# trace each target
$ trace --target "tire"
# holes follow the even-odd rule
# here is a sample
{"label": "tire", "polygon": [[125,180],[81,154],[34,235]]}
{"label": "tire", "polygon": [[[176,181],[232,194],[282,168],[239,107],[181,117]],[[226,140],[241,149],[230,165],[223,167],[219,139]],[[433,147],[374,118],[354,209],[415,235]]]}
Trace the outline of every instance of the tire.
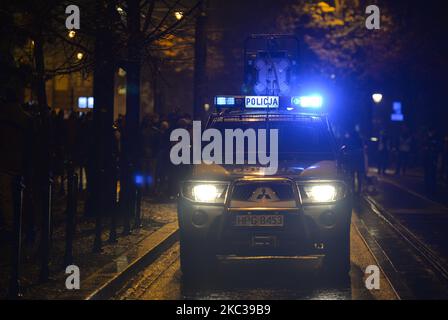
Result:
{"label": "tire", "polygon": [[346,280],[348,278],[350,270],[350,233],[348,229],[341,235],[332,239],[326,243],[326,254],[324,258],[324,262],[323,267],[325,273],[333,278],[342,280]]}
{"label": "tire", "polygon": [[205,248],[203,243],[189,241],[181,238],[180,243],[180,263],[182,274],[183,280],[187,282],[196,281],[203,277],[212,267],[215,262],[215,258],[208,248]]}

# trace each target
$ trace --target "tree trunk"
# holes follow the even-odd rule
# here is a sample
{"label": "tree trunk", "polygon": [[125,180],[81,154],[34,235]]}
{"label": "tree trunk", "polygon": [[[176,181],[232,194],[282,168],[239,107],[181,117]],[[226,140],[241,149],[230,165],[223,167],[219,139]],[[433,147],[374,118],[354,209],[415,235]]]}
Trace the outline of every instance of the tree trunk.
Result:
{"label": "tree trunk", "polygon": [[[140,113],[140,83],[141,61],[141,46],[140,23],[140,13],[139,0],[128,0],[128,24],[130,39],[129,37],[128,50],[127,81],[126,102],[127,109],[126,112],[126,124],[128,127],[130,133],[129,137],[136,138],[139,123]],[[131,155],[134,159],[136,153],[135,146],[135,140],[132,138]]]}
{"label": "tree trunk", "polygon": [[43,41],[41,35],[37,35],[34,40],[34,55],[36,71],[36,94],[39,106],[42,108],[47,108],[47,99],[45,83],[45,68],[43,48]]}
{"label": "tree trunk", "polygon": [[[113,132],[114,110],[114,81],[115,65],[112,53],[113,45],[112,32],[108,30],[106,21],[99,20],[97,28],[95,43],[95,55],[94,78],[93,90],[94,94],[94,115],[93,119],[94,123],[94,143],[91,151],[94,156],[92,160],[92,164],[93,174],[91,182],[93,194],[89,195],[92,213],[97,214],[101,214],[105,211],[110,212],[110,207],[113,203],[113,189],[115,184],[110,179],[113,175],[115,168],[113,160],[113,142],[114,136]],[[103,17],[107,20],[109,7],[102,7],[100,1],[97,9],[98,17]],[[99,199],[104,199],[104,201],[99,201]]]}
{"label": "tree trunk", "polygon": [[[127,0],[127,23],[129,31],[128,54],[126,72],[127,76],[126,83],[126,121],[125,138],[123,142],[123,150],[122,154],[124,158],[123,179],[125,180],[122,185],[125,202],[124,206],[129,221],[132,211],[136,206],[136,187],[134,182],[134,178],[138,169],[139,135],[140,107],[140,85],[141,63],[141,42],[140,19],[140,11],[139,0]],[[129,232],[129,224],[126,222],[124,234]]]}
{"label": "tree trunk", "polygon": [[41,261],[40,280],[45,281],[49,278],[49,273],[51,218],[51,177],[50,136],[50,121],[45,82],[45,66],[43,46],[43,39],[42,34],[39,29],[34,39],[34,55],[36,71],[36,92],[40,113],[40,124],[37,142],[39,146],[39,154],[37,155],[39,172],[37,173],[39,176],[39,193],[42,199],[40,211],[41,217],[41,240],[40,245]]}
{"label": "tree trunk", "polygon": [[194,73],[194,105],[193,107],[194,119],[199,120],[205,120],[204,103],[206,76],[206,58],[207,54],[206,31],[206,23],[207,19],[206,12],[206,4],[205,0],[202,0],[200,12],[196,20],[195,39],[195,50]]}

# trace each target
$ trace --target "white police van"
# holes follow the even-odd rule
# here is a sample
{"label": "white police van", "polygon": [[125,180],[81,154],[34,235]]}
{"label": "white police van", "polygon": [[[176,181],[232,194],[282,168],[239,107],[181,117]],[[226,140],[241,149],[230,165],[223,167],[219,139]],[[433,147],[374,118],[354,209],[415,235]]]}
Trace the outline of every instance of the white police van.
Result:
{"label": "white police van", "polygon": [[[268,50],[245,50],[246,62],[245,72],[246,94],[239,96],[216,96],[215,101],[216,111],[209,118],[206,128],[223,134],[238,131],[244,133],[251,129],[261,132],[274,131],[276,135],[268,136],[264,143],[256,142],[258,158],[253,158],[249,133],[241,141],[243,148],[223,148],[214,152],[223,152],[223,162],[193,165],[190,176],[182,183],[178,204],[178,218],[180,229],[180,256],[182,273],[186,279],[191,279],[209,269],[223,256],[291,256],[324,255],[324,269],[341,276],[347,276],[350,268],[350,231],[352,207],[352,194],[350,178],[344,167],[343,155],[337,146],[326,114],[322,111],[325,106],[324,99],[318,94],[290,94],[301,91],[289,84],[294,77],[292,70],[296,64],[287,51],[281,50],[275,41],[283,36],[255,36],[250,39],[267,41]],[[266,162],[260,161],[260,154],[272,149],[278,161],[275,172],[266,173]],[[245,161],[238,160],[239,153]],[[273,143],[277,144],[274,149],[270,148]],[[232,151],[236,153],[226,157]]]}

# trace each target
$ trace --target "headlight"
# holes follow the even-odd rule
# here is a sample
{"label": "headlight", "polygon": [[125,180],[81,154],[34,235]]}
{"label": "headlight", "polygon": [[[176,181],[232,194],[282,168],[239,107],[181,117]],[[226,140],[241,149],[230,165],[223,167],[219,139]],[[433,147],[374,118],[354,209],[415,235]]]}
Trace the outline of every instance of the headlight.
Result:
{"label": "headlight", "polygon": [[186,182],[183,186],[182,193],[184,197],[195,202],[206,203],[224,203],[228,184],[222,183],[207,183],[197,182],[199,183],[191,182]]}
{"label": "headlight", "polygon": [[312,203],[331,203],[337,201],[341,199],[345,196],[345,191],[344,184],[335,182],[336,183],[307,183],[299,186],[300,191],[302,198],[303,203],[307,204]]}

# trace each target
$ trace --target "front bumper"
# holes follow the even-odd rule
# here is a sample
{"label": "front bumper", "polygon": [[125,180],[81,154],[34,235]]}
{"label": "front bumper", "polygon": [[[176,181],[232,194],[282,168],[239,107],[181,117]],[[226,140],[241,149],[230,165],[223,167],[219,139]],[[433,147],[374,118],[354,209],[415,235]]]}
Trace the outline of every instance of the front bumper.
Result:
{"label": "front bumper", "polygon": [[[304,255],[325,253],[325,244],[338,238],[349,231],[352,211],[352,200],[350,195],[346,195],[343,199],[331,204],[324,204],[302,205],[299,200],[296,208],[283,209],[269,208],[236,209],[228,207],[228,203],[222,205],[211,205],[195,203],[181,196],[178,201],[178,212],[181,240],[207,247],[217,254],[228,255],[232,254],[239,255]],[[239,227],[235,226],[236,215],[257,215],[255,214],[272,215],[284,215],[284,224],[280,227]]]}

